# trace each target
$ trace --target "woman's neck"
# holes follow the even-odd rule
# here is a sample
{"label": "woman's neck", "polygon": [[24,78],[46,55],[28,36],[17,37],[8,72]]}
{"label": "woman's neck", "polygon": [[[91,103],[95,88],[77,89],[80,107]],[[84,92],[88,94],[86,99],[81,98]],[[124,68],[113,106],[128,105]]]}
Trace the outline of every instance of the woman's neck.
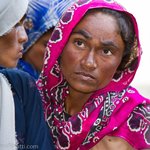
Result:
{"label": "woman's neck", "polygon": [[89,94],[79,92],[72,89],[70,91],[69,89],[69,94],[66,98],[65,103],[65,107],[66,113],[71,114],[69,115],[74,115],[81,111],[82,109],[82,108],[91,95],[91,93]]}

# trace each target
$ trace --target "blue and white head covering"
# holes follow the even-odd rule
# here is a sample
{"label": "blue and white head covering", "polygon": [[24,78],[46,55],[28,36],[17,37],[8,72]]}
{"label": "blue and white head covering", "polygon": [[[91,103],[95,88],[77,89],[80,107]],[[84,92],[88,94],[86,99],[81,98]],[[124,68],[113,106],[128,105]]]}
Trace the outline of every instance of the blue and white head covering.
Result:
{"label": "blue and white head covering", "polygon": [[24,21],[25,28],[28,36],[28,41],[24,46],[24,52],[26,52],[41,36],[51,28],[55,26],[57,23],[62,14],[70,5],[76,1],[77,0],[30,0],[29,2],[29,6],[26,14],[26,18]]}

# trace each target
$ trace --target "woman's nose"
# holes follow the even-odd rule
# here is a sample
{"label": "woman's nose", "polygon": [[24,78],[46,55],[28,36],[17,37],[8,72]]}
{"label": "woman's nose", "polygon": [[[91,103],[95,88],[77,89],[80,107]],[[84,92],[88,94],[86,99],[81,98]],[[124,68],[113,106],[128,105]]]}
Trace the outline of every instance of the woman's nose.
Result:
{"label": "woman's nose", "polygon": [[91,51],[90,52],[86,54],[83,58],[81,62],[82,67],[84,67],[84,69],[91,71],[95,69],[97,66],[95,58],[94,53],[95,52]]}
{"label": "woman's nose", "polygon": [[23,43],[27,42],[28,38],[28,37],[25,30],[24,26],[22,25],[23,26],[19,26],[17,27],[18,39],[19,43]]}

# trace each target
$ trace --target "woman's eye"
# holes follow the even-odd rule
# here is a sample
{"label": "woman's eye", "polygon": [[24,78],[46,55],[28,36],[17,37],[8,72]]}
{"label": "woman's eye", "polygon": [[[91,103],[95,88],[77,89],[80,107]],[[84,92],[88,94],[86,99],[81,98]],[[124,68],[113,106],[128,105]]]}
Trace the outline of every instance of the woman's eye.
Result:
{"label": "woman's eye", "polygon": [[103,49],[103,54],[108,56],[112,55],[112,53],[110,49]]}
{"label": "woman's eye", "polygon": [[75,43],[75,45],[81,48],[84,48],[85,46],[84,42],[80,40],[77,40],[73,43]]}
{"label": "woman's eye", "polygon": [[14,26],[17,27],[22,26],[24,24],[20,21]]}

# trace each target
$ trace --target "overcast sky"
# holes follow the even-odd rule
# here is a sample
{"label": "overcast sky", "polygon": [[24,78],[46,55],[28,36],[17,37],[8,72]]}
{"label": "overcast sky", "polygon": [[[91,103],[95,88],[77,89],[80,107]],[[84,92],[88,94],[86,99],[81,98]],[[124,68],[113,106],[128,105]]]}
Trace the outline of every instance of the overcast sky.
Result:
{"label": "overcast sky", "polygon": [[142,59],[138,70],[134,80],[133,79],[132,85],[138,89],[139,89],[139,91],[147,97],[150,98],[150,15],[149,0],[115,0],[117,1],[121,4],[128,10],[132,13],[133,13],[137,20],[139,28],[140,40],[143,51]]}

